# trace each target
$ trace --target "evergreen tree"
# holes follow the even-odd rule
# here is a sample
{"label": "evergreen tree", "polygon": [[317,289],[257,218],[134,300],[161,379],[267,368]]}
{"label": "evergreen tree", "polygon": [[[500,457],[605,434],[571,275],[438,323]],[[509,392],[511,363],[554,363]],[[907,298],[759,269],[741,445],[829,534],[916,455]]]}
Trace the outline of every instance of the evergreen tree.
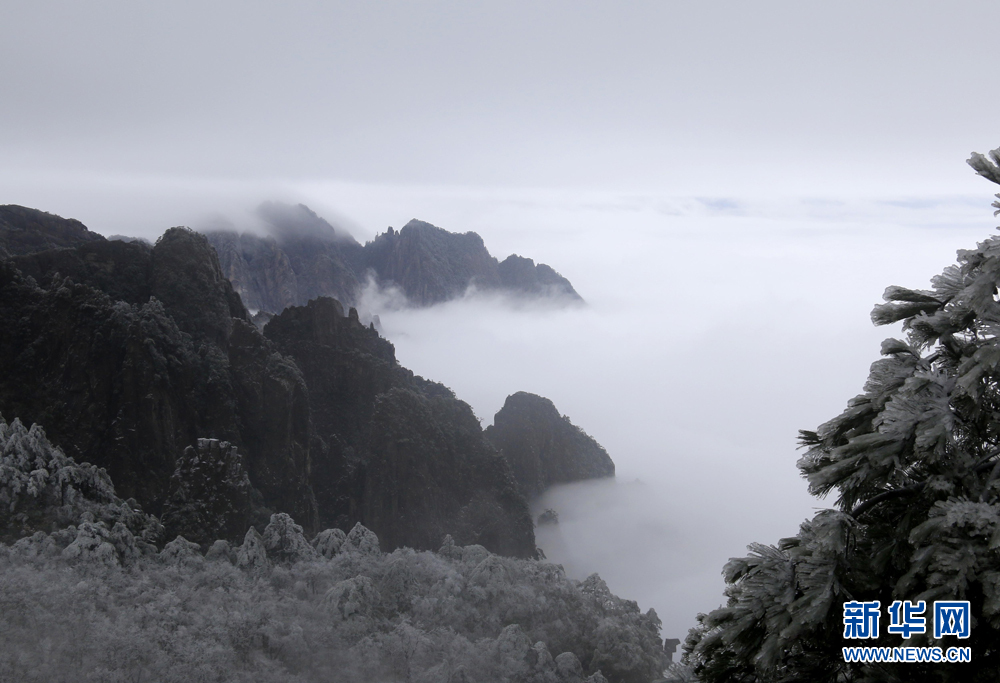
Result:
{"label": "evergreen tree", "polygon": [[[749,556],[731,559],[724,569],[729,604],[700,618],[685,642],[685,661],[702,681],[750,682],[793,681],[996,681],[1000,668],[1000,295],[1000,236],[993,236],[972,249],[959,251],[957,263],[933,279],[929,291],[890,286],[871,316],[877,326],[901,321],[906,339],[886,339],[862,394],[849,401],[845,412],[813,431],[800,431],[800,441],[808,449],[798,464],[814,495],[837,494],[837,509],[821,511],[792,537],[773,546],[751,545]],[[935,641],[932,631],[906,639],[886,633],[887,608],[894,600],[926,601],[928,627],[934,600],[968,600],[971,605],[971,637],[960,641],[951,635]],[[970,646],[973,660],[965,664],[845,664],[842,646]],[[843,602],[880,600],[883,621],[878,640],[844,640]],[[1000,149],[990,152],[991,160],[975,153],[968,162],[979,174],[1000,185]]]}

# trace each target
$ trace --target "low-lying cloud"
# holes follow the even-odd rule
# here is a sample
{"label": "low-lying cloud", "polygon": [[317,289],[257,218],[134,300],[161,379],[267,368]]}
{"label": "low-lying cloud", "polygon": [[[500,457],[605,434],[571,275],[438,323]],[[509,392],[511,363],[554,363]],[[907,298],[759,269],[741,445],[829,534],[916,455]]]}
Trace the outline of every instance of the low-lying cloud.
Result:
{"label": "low-lying cloud", "polygon": [[[836,415],[862,387],[883,338],[900,335],[899,329],[873,329],[868,314],[888,284],[922,287],[953,258],[953,251],[989,234],[990,217],[983,208],[978,226],[969,229],[967,204],[938,204],[924,212],[850,199],[826,211],[812,202],[769,215],[765,206],[746,216],[719,216],[700,211],[665,217],[652,203],[647,210],[616,213],[565,205],[518,209],[490,205],[475,222],[443,227],[477,230],[490,245],[519,237],[524,253],[538,254],[570,279],[589,305],[575,309],[522,303],[473,291],[459,299],[422,310],[370,302],[403,365],[451,387],[488,425],[508,394],[524,390],[551,398],[558,409],[602,443],[617,464],[618,479],[556,487],[535,503],[536,513],[549,506],[559,513],[561,524],[537,529],[540,547],[577,579],[598,571],[616,592],[658,610],[667,637],[682,637],[697,615],[723,603],[721,571],[729,557],[743,554],[749,542],[773,543],[790,534],[817,508],[834,504],[809,497],[796,468],[798,429],[812,429]],[[951,233],[926,229],[926,225],[951,220],[956,226]]]}

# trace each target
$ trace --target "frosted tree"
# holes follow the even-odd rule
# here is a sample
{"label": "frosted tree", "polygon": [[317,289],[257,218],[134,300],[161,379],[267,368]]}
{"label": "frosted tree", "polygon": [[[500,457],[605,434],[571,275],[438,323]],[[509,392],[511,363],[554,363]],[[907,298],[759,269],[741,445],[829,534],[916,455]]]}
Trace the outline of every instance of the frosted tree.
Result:
{"label": "frosted tree", "polygon": [[13,540],[40,531],[88,522],[104,523],[109,530],[120,522],[133,534],[147,541],[156,541],[162,533],[162,525],[153,517],[143,513],[134,500],[124,501],[116,496],[113,484],[106,471],[88,463],[78,463],[49,441],[41,425],[35,424],[27,429],[17,417],[8,424],[0,415],[0,536],[0,540]]}
{"label": "frosted tree", "polygon": [[314,559],[319,556],[317,552],[304,537],[302,526],[296,524],[292,518],[286,513],[276,513],[271,516],[270,521],[263,534],[262,540],[268,556],[272,560],[289,563]]}
{"label": "frosted tree", "polygon": [[[877,326],[901,322],[906,338],[885,340],[862,394],[849,401],[845,412],[813,431],[801,431],[801,442],[808,449],[798,464],[814,495],[836,494],[837,509],[823,511],[802,525],[798,535],[771,546],[753,545],[749,556],[731,560],[724,570],[729,604],[701,618],[685,643],[685,660],[703,681],[867,681],[871,680],[994,681],[1000,668],[1000,311],[1000,237],[993,236],[972,249],[959,251],[957,263],[934,278],[928,291],[890,286],[871,316]],[[974,652],[972,664],[956,665],[911,664],[848,665],[842,661],[844,600],[880,600],[885,607],[896,600],[969,600],[972,608],[971,638],[960,643]],[[1000,184],[1000,150],[992,151],[989,158],[976,154],[968,161],[981,176]],[[906,645],[948,645],[924,635],[910,638]],[[882,632],[882,637],[868,645],[901,645],[900,638]]]}
{"label": "frosted tree", "polygon": [[236,447],[228,442],[214,439],[197,439],[197,446],[189,446],[177,460],[174,473],[171,477],[169,493],[161,519],[170,538],[180,534],[189,540],[206,544],[220,538],[233,541],[243,535],[250,524],[252,513],[252,487]]}

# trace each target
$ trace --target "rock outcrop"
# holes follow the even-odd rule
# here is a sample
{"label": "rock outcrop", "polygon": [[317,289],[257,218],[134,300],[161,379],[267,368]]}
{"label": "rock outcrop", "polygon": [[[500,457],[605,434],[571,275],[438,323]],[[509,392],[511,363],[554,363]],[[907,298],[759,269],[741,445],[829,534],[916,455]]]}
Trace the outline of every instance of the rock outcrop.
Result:
{"label": "rock outcrop", "polygon": [[357,303],[364,282],[371,276],[378,285],[397,287],[412,305],[427,306],[461,296],[471,287],[529,297],[548,297],[573,302],[583,302],[570,283],[550,267],[513,254],[500,264],[487,250],[481,237],[473,232],[455,234],[414,218],[398,231],[391,228],[362,247],[347,233],[335,228],[306,207],[267,202],[257,210],[269,232],[265,235],[237,231],[230,227],[205,232],[218,254],[223,271],[250,310],[277,313],[289,306],[302,305],[319,296],[333,297],[350,306]]}
{"label": "rock outcrop", "polygon": [[301,368],[309,389],[312,420],[318,440],[312,451],[313,487],[320,512],[320,526],[345,528],[358,520],[378,534],[387,550],[403,545],[424,549],[436,548],[447,533],[463,543],[480,543],[506,555],[531,556],[535,550],[530,516],[523,498],[517,492],[508,466],[487,442],[472,410],[445,387],[422,379],[397,364],[392,344],[380,337],[373,327],[362,326],[354,308],[346,316],[338,301],[320,298],[303,307],[291,307],[272,319],[264,328],[264,335]]}
{"label": "rock outcrop", "polygon": [[486,437],[500,452],[510,465],[520,491],[529,498],[535,497],[554,484],[614,476],[615,466],[605,449],[592,438],[561,415],[550,400],[530,393],[519,392],[507,397],[502,409],[495,415],[494,423],[485,430]]}
{"label": "rock outcrop", "polygon": [[526,296],[565,298],[570,301],[582,302],[582,299],[574,289],[569,281],[549,266],[542,263],[537,264],[531,259],[512,254],[498,264],[498,273],[502,287],[508,291]]}
{"label": "rock outcrop", "polygon": [[425,222],[413,219],[397,232],[391,228],[366,245],[366,261],[378,277],[380,283],[398,286],[410,302],[420,306],[426,306],[461,296],[469,287],[485,290],[498,289],[501,283],[496,260],[489,253],[481,237],[473,232],[454,234]]}

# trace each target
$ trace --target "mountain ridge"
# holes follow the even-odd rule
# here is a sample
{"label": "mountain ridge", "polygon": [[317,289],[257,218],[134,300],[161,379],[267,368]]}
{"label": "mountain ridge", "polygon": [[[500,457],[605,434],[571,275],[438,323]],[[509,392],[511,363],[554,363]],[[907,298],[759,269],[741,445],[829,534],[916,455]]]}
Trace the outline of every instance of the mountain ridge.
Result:
{"label": "mountain ridge", "polygon": [[[0,339],[0,413],[45,426],[49,436],[76,460],[105,467],[124,497],[133,498],[147,511],[191,528],[191,515],[165,514],[174,509],[192,510],[189,491],[202,490],[189,479],[201,452],[186,453],[206,439],[232,444],[253,490],[220,480],[212,491],[230,491],[240,525],[261,521],[275,510],[292,514],[309,531],[365,523],[392,547],[435,548],[445,534],[511,556],[527,557],[535,554],[533,527],[525,498],[508,461],[486,437],[470,407],[443,386],[419,377],[398,364],[392,344],[334,299],[321,297],[285,309],[258,331],[205,236],[184,228],[169,228],[154,245],[103,240],[78,223],[21,207],[13,213],[29,223],[40,215],[54,232],[70,234],[54,249],[34,250],[37,242],[5,242],[24,252],[0,261],[0,322],[9,332]],[[235,521],[215,525],[236,534]],[[428,225],[417,230],[446,232]],[[220,451],[214,458],[235,458]]]}
{"label": "mountain ridge", "polygon": [[470,287],[528,298],[547,298],[570,304],[584,303],[569,281],[548,265],[512,254],[501,262],[489,253],[482,238],[476,232],[454,233],[414,218],[399,230],[390,227],[363,246],[301,204],[294,206],[269,201],[258,212],[269,227],[265,236],[229,228],[204,231],[219,255],[221,267],[249,309],[274,314],[291,305],[303,305],[316,296],[329,296],[349,305],[356,305],[369,278],[379,286],[397,288],[413,306],[429,306],[462,296]]}

